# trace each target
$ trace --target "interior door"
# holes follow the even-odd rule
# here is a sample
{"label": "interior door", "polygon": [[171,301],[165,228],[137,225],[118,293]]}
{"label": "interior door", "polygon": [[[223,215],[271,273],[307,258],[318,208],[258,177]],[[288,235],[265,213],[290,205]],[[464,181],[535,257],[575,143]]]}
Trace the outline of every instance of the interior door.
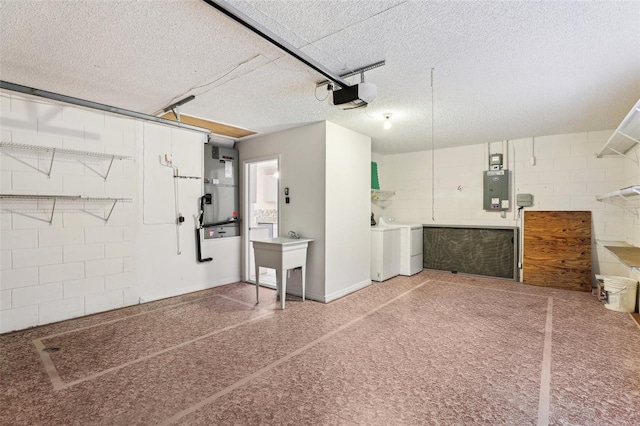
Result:
{"label": "interior door", "polygon": [[[251,241],[277,237],[279,214],[278,188],[279,174],[279,157],[271,157],[245,161],[243,169],[244,176],[243,219],[246,237],[243,242],[244,250],[243,280],[248,282],[255,283],[256,277],[254,254]],[[275,288],[276,280],[274,270],[267,268],[260,268],[260,284]]]}

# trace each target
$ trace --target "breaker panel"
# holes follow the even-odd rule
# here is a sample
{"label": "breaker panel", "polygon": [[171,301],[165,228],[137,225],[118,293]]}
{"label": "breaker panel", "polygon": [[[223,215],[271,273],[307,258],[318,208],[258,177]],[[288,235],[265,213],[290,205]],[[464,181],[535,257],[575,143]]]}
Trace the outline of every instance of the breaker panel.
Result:
{"label": "breaker panel", "polygon": [[489,170],[484,172],[483,185],[484,192],[483,201],[483,209],[489,211],[505,211],[510,208],[509,191],[509,170]]}

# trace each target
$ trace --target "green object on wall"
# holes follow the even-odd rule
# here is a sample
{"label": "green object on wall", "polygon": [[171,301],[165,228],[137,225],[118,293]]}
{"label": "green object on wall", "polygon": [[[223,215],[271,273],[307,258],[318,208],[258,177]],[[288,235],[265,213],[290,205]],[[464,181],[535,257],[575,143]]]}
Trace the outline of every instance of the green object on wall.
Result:
{"label": "green object on wall", "polygon": [[380,186],[378,176],[378,170],[377,163],[375,162],[371,162],[371,189],[379,190]]}

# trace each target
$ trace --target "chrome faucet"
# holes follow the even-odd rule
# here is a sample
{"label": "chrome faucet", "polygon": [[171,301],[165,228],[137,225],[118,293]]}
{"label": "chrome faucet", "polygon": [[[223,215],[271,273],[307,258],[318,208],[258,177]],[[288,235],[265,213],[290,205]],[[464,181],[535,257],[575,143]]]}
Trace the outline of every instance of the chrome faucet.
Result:
{"label": "chrome faucet", "polygon": [[300,237],[300,235],[294,231],[289,231],[288,234],[288,236],[294,239],[299,239]]}

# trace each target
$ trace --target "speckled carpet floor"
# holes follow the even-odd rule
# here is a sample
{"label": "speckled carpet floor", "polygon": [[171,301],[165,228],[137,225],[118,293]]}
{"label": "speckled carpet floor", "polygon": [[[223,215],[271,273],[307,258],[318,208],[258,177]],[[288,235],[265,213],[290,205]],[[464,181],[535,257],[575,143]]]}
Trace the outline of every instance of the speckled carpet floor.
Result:
{"label": "speckled carpet floor", "polygon": [[255,286],[240,283],[0,336],[0,425],[228,425],[433,425],[640,425],[640,329],[629,314],[609,311],[589,294],[527,286],[509,281],[425,271],[412,277],[399,277],[373,285],[327,305],[288,296],[286,311],[277,310],[275,291],[261,290],[261,303],[255,306]]}

